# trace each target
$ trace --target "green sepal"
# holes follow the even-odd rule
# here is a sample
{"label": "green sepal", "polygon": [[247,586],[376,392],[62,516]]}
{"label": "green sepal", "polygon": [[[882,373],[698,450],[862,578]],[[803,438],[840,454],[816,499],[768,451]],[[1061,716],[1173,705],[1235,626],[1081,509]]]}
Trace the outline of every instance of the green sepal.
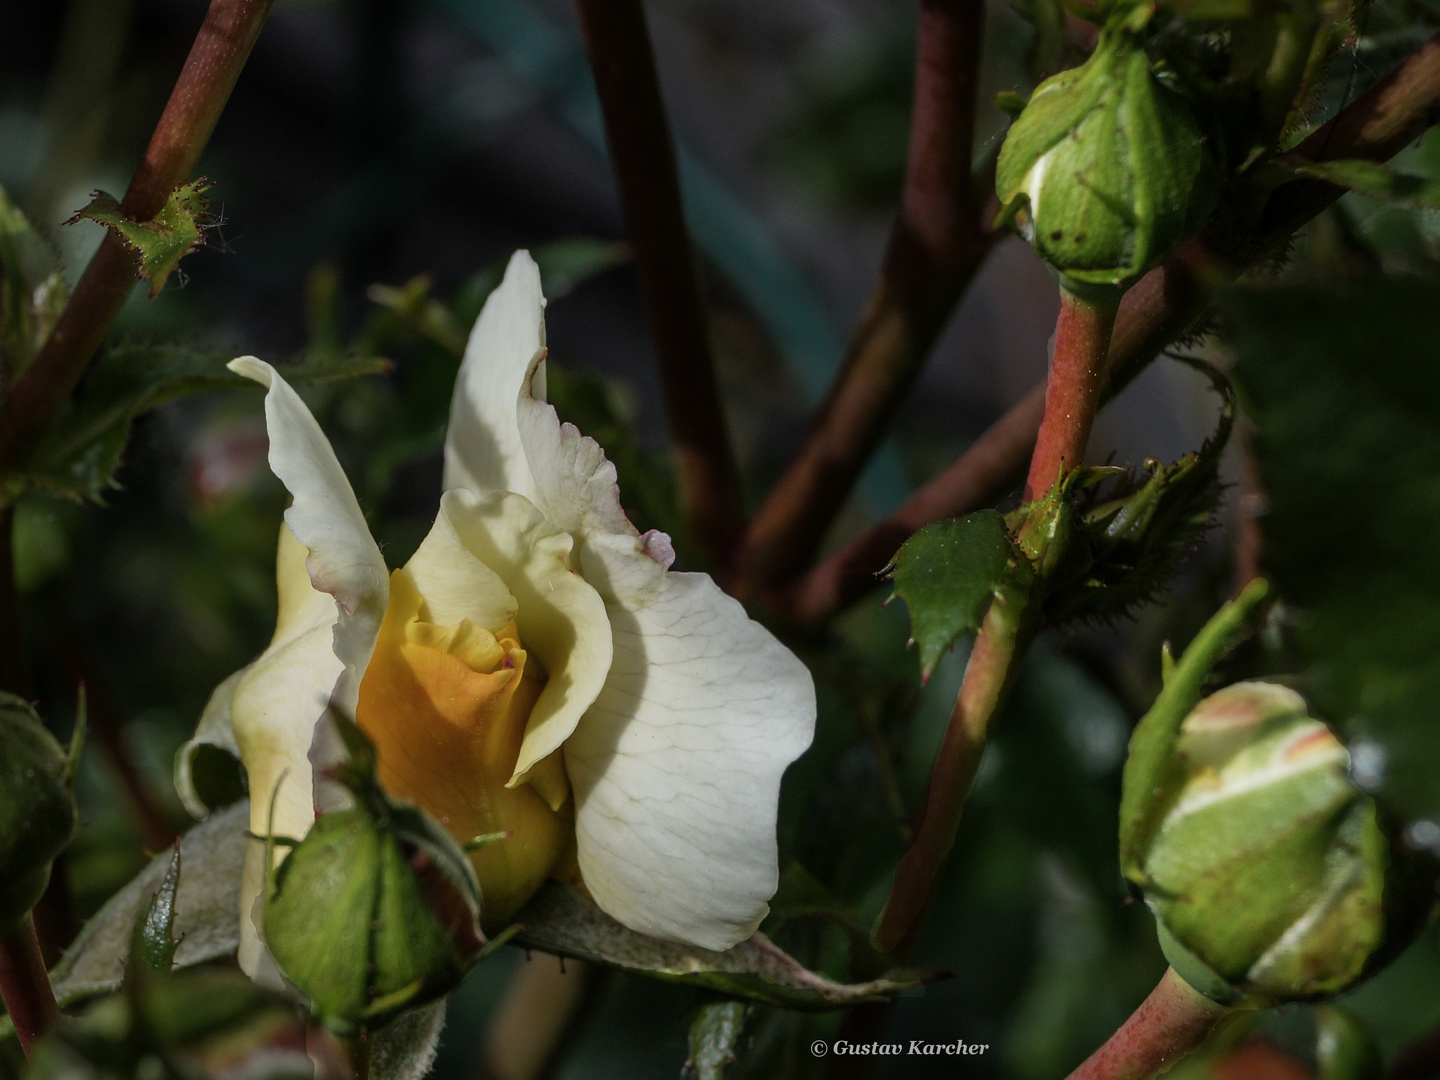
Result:
{"label": "green sepal", "polygon": [[67,756],[27,701],[0,690],[0,931],[19,923],[39,899],[49,880],[51,863],[69,844],[76,830],[78,817],[73,791],[67,780]]}
{"label": "green sepal", "polygon": [[210,226],[209,201],[204,195],[213,185],[202,178],[176,187],[152,219],[139,223],[124,215],[118,200],[103,191],[96,191],[91,202],[65,223],[72,224],[83,219],[94,221],[108,228],[136,258],[136,276],[150,282],[150,297],[156,297],[181,259],[204,243],[206,229]]}
{"label": "green sepal", "polygon": [[1165,808],[1165,799],[1182,782],[1175,750],[1184,721],[1200,700],[1203,686],[1213,668],[1234,643],[1271,593],[1266,580],[1256,579],[1212,617],[1179,659],[1154,703],[1132,733],[1123,774],[1120,814],[1120,855],[1122,874],[1133,883],[1143,885],[1148,880],[1143,869],[1143,857]]}
{"label": "green sepal", "polygon": [[1382,1056],[1374,1039],[1357,1018],[1344,1009],[1331,1003],[1315,1008],[1316,1037],[1315,1054],[1318,1080],[1381,1080],[1385,1073]]}
{"label": "green sepal", "polygon": [[921,529],[902,546],[886,570],[894,584],[893,596],[904,600],[910,613],[912,641],[919,645],[922,681],[927,681],[941,655],[963,634],[978,628],[993,599],[1003,592],[1027,593],[1032,576],[1029,560],[1012,543],[1004,519],[991,509],[960,518],[934,523]]}
{"label": "green sepal", "polygon": [[177,841],[168,867],[151,901],[136,920],[123,985],[131,988],[149,976],[165,976],[171,974],[179,941],[173,934],[181,870],[181,849]]}
{"label": "green sepal", "polygon": [[1398,172],[1381,163],[1366,160],[1348,159],[1314,162],[1297,159],[1281,159],[1272,164],[1274,169],[1290,176],[1325,181],[1366,196],[1414,209],[1431,210],[1440,209],[1440,179],[1418,176]]}

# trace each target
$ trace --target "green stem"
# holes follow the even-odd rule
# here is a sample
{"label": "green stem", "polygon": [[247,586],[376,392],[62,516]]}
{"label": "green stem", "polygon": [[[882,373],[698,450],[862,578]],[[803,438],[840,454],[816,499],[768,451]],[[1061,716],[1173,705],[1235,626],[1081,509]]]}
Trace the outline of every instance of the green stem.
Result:
{"label": "green stem", "polygon": [[41,953],[33,921],[29,915],[9,930],[0,931],[0,993],[26,1057],[33,1056],[33,1047],[58,1019],[60,1014]]}
{"label": "green stem", "polygon": [[1001,592],[991,604],[978,633],[931,775],[912,843],[903,856],[885,906],[873,934],[874,945],[883,952],[905,956],[911,951],[941,867],[954,843],[963,810],[984,753],[992,721],[1007,696],[1033,629],[1028,596]]}
{"label": "green stem", "polygon": [[1082,463],[1107,372],[1110,342],[1120,299],[1120,293],[1093,298],[1077,295],[1062,286],[1053,357],[1046,386],[1045,405],[1023,497],[1032,502],[1046,493],[1063,472],[1070,472]]}
{"label": "green stem", "polygon": [[1168,967],[1157,987],[1116,1033],[1069,1076],[1069,1080],[1151,1080],[1203,1045],[1220,1020],[1233,1011],[1211,1000],[1192,988]]}

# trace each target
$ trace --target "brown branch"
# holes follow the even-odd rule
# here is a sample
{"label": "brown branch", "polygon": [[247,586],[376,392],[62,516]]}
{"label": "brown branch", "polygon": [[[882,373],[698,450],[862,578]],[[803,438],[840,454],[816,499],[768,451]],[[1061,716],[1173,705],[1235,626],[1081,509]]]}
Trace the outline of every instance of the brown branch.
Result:
{"label": "brown branch", "polygon": [[[274,0],[213,0],[141,162],[121,202],[121,212],[136,221],[149,221],[161,208],[172,190],[191,176]],[[0,469],[13,468],[28,451],[67,400],[136,283],[135,261],[109,233],[91,260],[48,340],[9,392],[0,411]]]}
{"label": "brown branch", "polygon": [[700,281],[683,214],[676,162],[642,0],[576,0],[604,117],[608,145],[653,340],[671,433],[676,449],[682,504],[693,539],[719,565],[726,563],[743,526],[736,467],[722,407]]}
{"label": "brown branch", "polygon": [[33,920],[27,915],[13,927],[0,931],[0,996],[12,1021],[18,1038],[27,1057],[32,1056],[34,1046],[59,1017],[59,1011],[40,951]]}
{"label": "brown branch", "polygon": [[[1038,384],[949,466],[895,512],[843,546],[806,575],[775,591],[769,599],[773,614],[800,624],[820,624],[877,586],[876,577],[904,541],[925,524],[990,506],[1015,484],[1033,448],[1043,412],[1045,384]],[[1387,160],[1440,118],[1440,38],[1438,34],[1403,62],[1399,67],[1302,142],[1293,153],[1313,161],[1346,158]],[[1127,293],[1118,314],[1109,355],[1110,382],[1106,397],[1113,398],[1168,345],[1191,330],[1206,313],[1209,297],[1200,279],[1211,274],[1224,281],[1232,274],[1215,265],[1201,246],[1194,244],[1168,263],[1152,271]],[[1308,180],[1286,185],[1272,194],[1262,218],[1264,240],[1249,254],[1252,259],[1269,251],[1344,193],[1334,185]]]}
{"label": "brown branch", "polygon": [[851,344],[841,373],[817,413],[804,445],[753,519],[738,559],[743,590],[764,590],[790,577],[807,564],[905,396],[964,291],[991,246],[992,237],[982,225],[977,191],[989,186],[987,180],[971,181],[973,130],[984,4],[977,0],[921,0],[907,175],[900,207],[875,290]]}
{"label": "brown branch", "polygon": [[1200,994],[1171,969],[1167,969],[1157,987],[1118,1031],[1099,1049],[1069,1076],[1069,1080],[1150,1080],[1201,1046],[1217,1025],[1231,1010]]}

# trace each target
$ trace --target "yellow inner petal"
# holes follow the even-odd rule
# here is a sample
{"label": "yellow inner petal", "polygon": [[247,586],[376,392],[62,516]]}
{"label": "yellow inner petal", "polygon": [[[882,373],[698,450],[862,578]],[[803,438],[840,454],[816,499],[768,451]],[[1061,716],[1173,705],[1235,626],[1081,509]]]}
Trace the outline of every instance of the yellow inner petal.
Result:
{"label": "yellow inner petal", "polygon": [[380,781],[392,795],[412,801],[431,813],[461,843],[483,833],[509,831],[511,837],[470,854],[483,891],[482,925],[488,933],[504,926],[573,847],[573,817],[568,784],[558,750],[538,764],[528,784],[508,789],[530,713],[543,686],[519,641],[513,621],[494,633],[467,620],[447,628],[429,623],[423,599],[402,569],[392,572],[390,600],[376,647],[360,688],[356,722],[378,748]]}

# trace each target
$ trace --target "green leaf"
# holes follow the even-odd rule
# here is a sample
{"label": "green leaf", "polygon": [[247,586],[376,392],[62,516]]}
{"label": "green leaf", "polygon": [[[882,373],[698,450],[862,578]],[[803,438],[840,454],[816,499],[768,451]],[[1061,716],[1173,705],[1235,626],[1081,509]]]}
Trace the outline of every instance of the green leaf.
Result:
{"label": "green leaf", "polygon": [[713,952],[689,945],[657,939],[629,930],[600,910],[590,899],[571,887],[552,881],[544,885],[516,917],[523,929],[514,942],[522,947],[577,958],[665,980],[713,990],[724,995],[801,1010],[818,1011],[884,1000],[943,976],[939,972],[896,969],[881,978],[857,984],[840,984],[810,971],[759,933],[724,952]]}
{"label": "green leaf", "polygon": [[1325,181],[1368,196],[1416,209],[1440,209],[1440,179],[1431,178],[1396,172],[1383,164],[1365,160],[1344,159],[1321,162],[1308,162],[1300,160],[1278,162],[1294,175]]}
{"label": "green leaf", "polygon": [[686,1069],[693,1072],[697,1080],[724,1080],[727,1066],[736,1060],[748,1013],[754,1008],[741,1001],[722,1000],[709,1002],[699,1007],[689,1029]]}
{"label": "green leaf", "polygon": [[1231,295],[1224,303],[1225,320],[1239,352],[1238,381],[1256,428],[1253,441],[1267,511],[1260,519],[1266,569],[1293,610],[1296,641],[1308,663],[1303,688],[1322,718],[1340,726],[1353,743],[1356,777],[1405,817],[1440,819],[1440,730],[1434,722],[1440,695],[1440,447],[1440,371],[1434,359],[1440,337],[1440,287],[1423,280],[1391,279],[1346,283],[1343,288],[1297,288]]}
{"label": "green leaf", "polygon": [[148,974],[167,975],[171,972],[179,941],[173,936],[176,902],[181,870],[181,853],[177,843],[165,874],[149,905],[136,920],[129,957],[124,977],[127,984]]}
{"label": "green leaf", "polygon": [[[231,355],[172,344],[127,344],[110,349],[96,364],[73,399],[50,426],[33,453],[15,474],[5,478],[4,486],[13,497],[26,487],[79,500],[102,502],[105,491],[114,486],[113,477],[121,462],[131,426],[139,415],[181,397],[216,390],[254,389],[256,384],[230,372],[225,366]],[[280,370],[293,386],[313,385],[384,372],[391,366],[388,361],[371,355],[330,359],[318,358]]]}
{"label": "green leaf", "polygon": [[49,334],[68,300],[69,288],[57,255],[52,245],[37,233],[23,214],[0,188],[0,303],[0,369],[9,380],[22,372]]}
{"label": "green leaf", "polygon": [[72,224],[82,219],[90,219],[105,226],[137,257],[137,277],[150,281],[150,297],[158,295],[168,277],[183,257],[204,243],[204,234],[209,225],[209,201],[204,194],[213,186],[203,178],[179,186],[170,193],[161,209],[148,222],[138,222],[124,216],[119,201],[103,191],[96,191],[91,202],[65,223]]}
{"label": "green leaf", "polygon": [[1028,561],[1014,548],[1002,517],[991,509],[966,516],[925,526],[902,545],[889,568],[894,584],[894,596],[904,600],[910,612],[912,639],[919,645],[922,681],[927,681],[940,657],[964,633],[978,628],[992,598],[1003,585],[1013,582],[1022,589],[1032,576]]}
{"label": "green leaf", "polygon": [[[180,853],[186,868],[184,880],[176,885],[172,924],[180,936],[173,962],[176,970],[233,955],[239,944],[240,880],[244,862],[249,821],[248,803],[243,801],[215,813],[180,839]],[[170,870],[172,854],[158,855],[137,877],[114,895],[86,924],[50,974],[59,1002],[67,1007],[88,998],[120,988],[136,922],[150,906]]]}

